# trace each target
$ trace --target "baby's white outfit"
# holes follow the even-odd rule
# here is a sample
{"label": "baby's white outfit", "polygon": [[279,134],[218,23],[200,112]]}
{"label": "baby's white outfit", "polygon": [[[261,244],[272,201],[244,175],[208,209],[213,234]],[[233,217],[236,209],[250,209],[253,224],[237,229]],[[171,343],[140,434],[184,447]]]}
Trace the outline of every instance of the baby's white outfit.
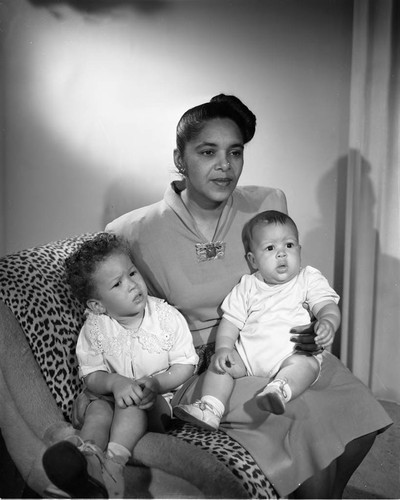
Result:
{"label": "baby's white outfit", "polygon": [[240,334],[236,343],[236,348],[246,367],[248,375],[270,378],[276,374],[282,362],[294,352],[294,343],[290,341],[290,329],[295,326],[305,325],[311,322],[309,312],[303,307],[303,303],[307,303],[311,312],[316,304],[326,300],[331,300],[338,304],[339,296],[330,286],[326,278],[315,268],[308,266],[301,269],[298,275],[285,284],[267,285],[258,271],[251,275],[244,275],[222,303],[223,317],[239,328]]}

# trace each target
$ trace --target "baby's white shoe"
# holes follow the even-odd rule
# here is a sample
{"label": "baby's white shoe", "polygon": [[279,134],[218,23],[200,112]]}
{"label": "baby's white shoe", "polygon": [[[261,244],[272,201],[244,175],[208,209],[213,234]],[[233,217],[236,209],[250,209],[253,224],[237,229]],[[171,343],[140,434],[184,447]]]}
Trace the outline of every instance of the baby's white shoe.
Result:
{"label": "baby's white shoe", "polygon": [[198,400],[195,403],[186,405],[179,405],[173,408],[174,416],[186,422],[188,422],[202,428],[213,431],[217,430],[219,427],[221,418],[218,414],[214,407],[206,402]]}
{"label": "baby's white shoe", "polygon": [[291,394],[290,388],[286,381],[281,379],[276,379],[268,384],[261,393],[256,396],[256,401],[259,408],[265,411],[275,414],[279,415],[285,412],[286,403],[290,400]]}

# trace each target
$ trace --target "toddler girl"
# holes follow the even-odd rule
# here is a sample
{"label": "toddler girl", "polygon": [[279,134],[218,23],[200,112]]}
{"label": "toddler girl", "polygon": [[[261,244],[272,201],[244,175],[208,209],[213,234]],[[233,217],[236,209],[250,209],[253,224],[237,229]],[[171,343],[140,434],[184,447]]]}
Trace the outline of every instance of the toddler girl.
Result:
{"label": "toddler girl", "polygon": [[[108,233],[100,233],[94,239],[87,241],[65,261],[67,280],[75,296],[86,305],[86,319],[78,338],[76,350],[79,366],[80,377],[84,379],[84,391],[78,396],[74,406],[73,425],[81,429],[78,437],[57,444],[47,450],[44,459],[45,468],[49,477],[58,487],[69,488],[74,497],[101,491],[101,482],[105,483],[109,497],[118,498],[124,495],[123,471],[134,447],[147,430],[150,423],[152,430],[164,431],[166,420],[172,416],[169,403],[172,393],[193,374],[198,360],[186,320],[177,310],[162,300],[148,296],[146,284],[134,265],[125,244],[116,236]],[[62,457],[77,455],[76,445],[87,461],[88,470],[78,474],[74,481],[68,480],[62,472],[57,472],[55,464]],[[96,476],[96,461],[101,463],[101,477]],[[108,445],[103,439],[109,435]],[[102,449],[107,445],[105,455]]]}

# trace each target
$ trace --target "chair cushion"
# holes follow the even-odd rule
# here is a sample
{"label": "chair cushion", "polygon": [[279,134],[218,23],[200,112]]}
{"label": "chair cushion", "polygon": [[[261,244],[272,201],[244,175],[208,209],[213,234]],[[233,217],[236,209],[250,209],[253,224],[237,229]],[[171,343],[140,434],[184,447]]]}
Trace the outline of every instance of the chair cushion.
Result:
{"label": "chair cushion", "polygon": [[[67,421],[71,421],[72,405],[82,386],[78,376],[78,367],[75,351],[77,337],[84,320],[84,308],[72,295],[68,286],[63,278],[65,258],[74,251],[85,241],[93,237],[95,233],[88,233],[25,250],[0,258],[0,297],[14,314],[26,336],[35,358],[40,367],[45,381]],[[211,433],[182,422],[176,422],[170,433],[215,455],[242,481],[251,498],[277,498],[275,491],[250,455],[238,443],[221,431]]]}

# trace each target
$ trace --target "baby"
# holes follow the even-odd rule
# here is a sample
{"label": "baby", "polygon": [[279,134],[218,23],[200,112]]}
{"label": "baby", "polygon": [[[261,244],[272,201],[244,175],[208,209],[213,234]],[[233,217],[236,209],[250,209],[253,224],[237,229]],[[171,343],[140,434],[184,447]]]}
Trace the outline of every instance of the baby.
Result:
{"label": "baby", "polygon": [[286,404],[292,399],[297,397],[317,381],[323,359],[322,353],[307,356],[296,352],[290,339],[291,327],[309,323],[310,319],[308,309],[317,320],[314,326],[316,344],[323,349],[332,344],[334,336],[340,324],[339,297],[319,271],[309,266],[301,268],[301,251],[296,223],[284,213],[270,210],[256,215],[243,227],[242,238],[247,258],[255,273],[243,276],[222,304],[223,316],[217,332],[216,350],[204,380],[201,399],[189,405],[179,405],[174,408],[174,415],[181,419],[211,430],[217,430],[233,388],[234,379],[248,375],[265,377],[267,384],[263,391],[256,396],[258,407],[275,414],[284,414]]}

